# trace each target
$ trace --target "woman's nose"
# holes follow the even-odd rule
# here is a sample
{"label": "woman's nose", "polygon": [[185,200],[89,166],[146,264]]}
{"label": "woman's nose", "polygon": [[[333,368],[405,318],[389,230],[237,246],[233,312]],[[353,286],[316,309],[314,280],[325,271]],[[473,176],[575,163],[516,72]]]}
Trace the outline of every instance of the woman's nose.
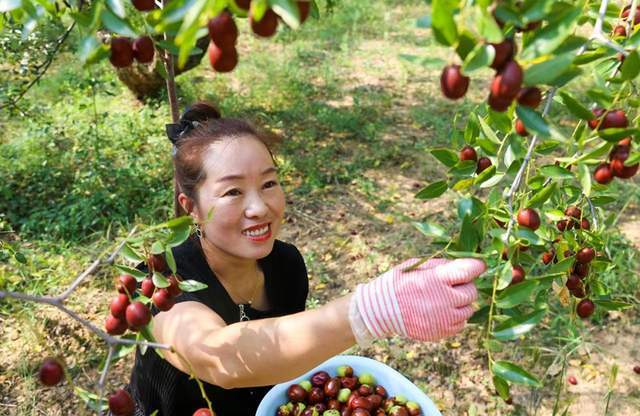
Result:
{"label": "woman's nose", "polygon": [[246,206],[245,213],[246,217],[262,217],[266,215],[268,211],[268,207],[264,199],[259,194],[253,193],[247,201],[248,202]]}

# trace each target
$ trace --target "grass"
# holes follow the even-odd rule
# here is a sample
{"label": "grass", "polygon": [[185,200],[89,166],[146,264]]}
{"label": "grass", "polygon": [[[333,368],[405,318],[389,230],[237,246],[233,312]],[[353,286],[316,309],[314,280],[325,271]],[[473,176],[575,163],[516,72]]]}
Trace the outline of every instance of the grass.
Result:
{"label": "grass", "polygon": [[[433,146],[448,146],[456,112],[464,119],[484,97],[483,80],[474,80],[467,99],[454,104],[441,98],[437,85],[441,67],[452,59],[450,52],[435,45],[429,31],[415,28],[415,19],[428,10],[421,1],[343,1],[334,13],[294,31],[283,29],[271,42],[249,37],[246,24],[241,22],[240,65],[229,75],[213,74],[207,63],[177,78],[181,106],[202,98],[217,104],[225,116],[247,118],[279,133],[286,138],[278,150],[281,177],[287,194],[287,223],[283,238],[296,244],[304,254],[310,278],[311,292],[307,304],[312,309],[382,272],[401,259],[433,252],[437,247],[420,238],[409,222],[428,219],[453,229],[458,227],[451,210],[452,195],[426,203],[412,199],[419,187],[445,176],[442,167],[426,151]],[[0,266],[0,288],[42,294],[61,290],[103,250],[136,223],[157,223],[171,216],[172,192],[170,145],[163,132],[170,111],[162,99],[138,103],[118,81],[114,71],[106,62],[84,71],[68,51],[59,57],[49,72],[19,105],[28,115],[1,113],[0,170],[7,183],[0,186],[0,231],[19,230],[14,244],[28,258],[25,266],[6,256]],[[45,409],[50,414],[82,413],[78,399],[64,395],[69,386],[44,391],[30,377],[50,344],[54,353],[73,352],[72,371],[79,385],[91,387],[104,352],[101,344],[51,309],[13,302],[0,303],[0,320],[10,323],[0,337],[0,366],[9,370],[0,377],[0,397],[7,397],[11,415],[34,414]],[[398,368],[419,384],[441,406],[458,415],[477,402],[490,403],[477,411],[494,414],[514,410],[492,396],[476,331],[469,331],[452,341],[423,345],[394,339],[381,341],[367,351],[354,349]],[[111,295],[114,270],[104,269],[84,285],[73,300],[73,308],[100,325]],[[608,270],[602,281],[615,292],[634,293],[638,286],[637,276],[619,280],[619,271]],[[616,236],[615,259],[627,270],[637,269],[637,253]],[[110,387],[127,382],[130,363],[122,359],[109,377]],[[630,187],[614,183],[612,193],[629,194]],[[514,353],[533,360],[533,352],[514,348]],[[625,203],[619,200],[608,208],[614,213]],[[595,322],[608,324],[604,315]]]}

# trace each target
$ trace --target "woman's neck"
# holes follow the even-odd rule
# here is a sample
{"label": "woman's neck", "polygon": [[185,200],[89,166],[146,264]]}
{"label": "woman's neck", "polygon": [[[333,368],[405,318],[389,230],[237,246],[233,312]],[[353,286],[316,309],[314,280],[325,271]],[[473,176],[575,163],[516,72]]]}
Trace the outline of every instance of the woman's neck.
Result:
{"label": "woman's neck", "polygon": [[218,278],[226,284],[238,289],[239,293],[244,293],[255,288],[259,272],[258,262],[253,259],[246,259],[237,257],[225,252],[212,244],[203,237],[200,241],[206,260],[209,266]]}

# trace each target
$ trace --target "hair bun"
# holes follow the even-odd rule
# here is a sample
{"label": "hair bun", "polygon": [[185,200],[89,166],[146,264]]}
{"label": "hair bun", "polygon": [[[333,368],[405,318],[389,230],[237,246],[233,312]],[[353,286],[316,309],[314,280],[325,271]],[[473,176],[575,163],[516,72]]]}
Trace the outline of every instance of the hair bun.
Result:
{"label": "hair bun", "polygon": [[220,111],[212,105],[206,102],[196,102],[185,110],[180,120],[182,121],[201,122],[205,122],[211,119],[220,119],[221,117]]}

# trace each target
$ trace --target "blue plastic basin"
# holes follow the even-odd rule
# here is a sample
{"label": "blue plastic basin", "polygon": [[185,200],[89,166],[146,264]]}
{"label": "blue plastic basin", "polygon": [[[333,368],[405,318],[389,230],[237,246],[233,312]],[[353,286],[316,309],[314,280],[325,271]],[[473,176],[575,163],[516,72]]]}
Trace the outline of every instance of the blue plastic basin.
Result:
{"label": "blue plastic basin", "polygon": [[372,359],[365,357],[349,355],[339,355],[333,357],[301,376],[287,382],[276,385],[265,396],[258,407],[256,416],[275,416],[277,411],[278,407],[288,402],[287,390],[290,385],[309,378],[318,371],[324,370],[332,376],[336,375],[337,368],[341,365],[349,365],[353,368],[356,376],[366,372],[372,374],[378,383],[384,386],[390,396],[403,395],[409,400],[420,404],[423,416],[442,416],[436,407],[426,394],[401,374],[387,365]]}

